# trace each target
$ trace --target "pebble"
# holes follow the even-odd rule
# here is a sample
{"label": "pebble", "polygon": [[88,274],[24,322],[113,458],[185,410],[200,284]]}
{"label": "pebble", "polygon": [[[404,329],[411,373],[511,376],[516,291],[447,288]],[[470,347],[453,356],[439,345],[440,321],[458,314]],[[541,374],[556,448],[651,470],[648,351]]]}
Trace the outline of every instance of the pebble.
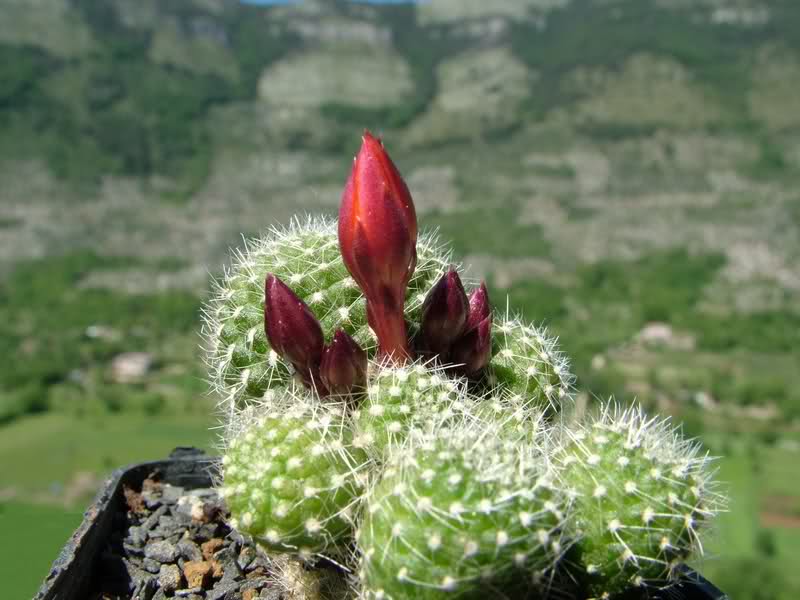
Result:
{"label": "pebble", "polygon": [[189,587],[205,587],[211,575],[212,567],[210,563],[206,561],[193,561],[185,563],[183,570],[184,576]]}
{"label": "pebble", "polygon": [[176,546],[177,550],[182,558],[188,561],[200,561],[203,559],[203,555],[197,544],[190,540],[183,539],[179,541]]}
{"label": "pebble", "polygon": [[161,567],[161,563],[151,558],[144,558],[142,564],[145,570],[149,572],[154,574],[159,572]]}
{"label": "pebble", "polygon": [[177,597],[187,597],[197,596],[203,593],[203,589],[200,586],[196,587],[177,590],[173,593]]}
{"label": "pebble", "polygon": [[246,570],[249,565],[253,562],[256,557],[257,552],[254,547],[250,546],[246,546],[241,548],[237,561],[238,566],[243,570]]}
{"label": "pebble", "polygon": [[142,523],[141,528],[148,531],[154,528],[157,524],[161,516],[163,516],[168,510],[168,506],[160,506]]}
{"label": "pebble", "polygon": [[128,531],[128,537],[133,544],[139,546],[143,545],[146,541],[148,536],[146,531],[139,526],[131,526]]}
{"label": "pebble", "polygon": [[225,545],[225,540],[218,538],[213,538],[201,544],[202,555],[207,559],[211,558],[217,551]]}
{"label": "pebble", "polygon": [[146,545],[144,551],[146,557],[153,559],[161,563],[173,563],[177,554],[176,546],[167,541],[158,541]]}
{"label": "pebble", "polygon": [[234,598],[238,593],[239,584],[235,581],[231,581],[226,583],[222,582],[218,583],[214,588],[215,589],[209,591],[206,596],[206,600],[228,600]]}
{"label": "pebble", "polygon": [[158,581],[161,589],[169,595],[172,592],[179,588],[182,582],[182,575],[179,568],[175,565],[162,565],[158,577]]}

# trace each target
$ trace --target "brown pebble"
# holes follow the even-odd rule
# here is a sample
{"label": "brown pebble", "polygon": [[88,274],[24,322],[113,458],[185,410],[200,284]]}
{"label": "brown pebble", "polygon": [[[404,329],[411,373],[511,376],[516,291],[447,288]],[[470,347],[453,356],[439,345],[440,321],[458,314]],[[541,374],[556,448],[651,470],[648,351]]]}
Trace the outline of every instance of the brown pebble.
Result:
{"label": "brown pebble", "polygon": [[123,491],[126,503],[130,511],[137,514],[145,514],[148,512],[141,495],[131,488],[127,486],[123,486]]}
{"label": "brown pebble", "polygon": [[259,591],[255,589],[248,589],[243,592],[242,596],[243,600],[254,600],[258,597]]}
{"label": "brown pebble", "polygon": [[210,563],[206,561],[189,561],[184,564],[183,569],[184,576],[187,582],[187,587],[192,588],[201,587],[205,588],[208,582],[212,569],[212,567]]}
{"label": "brown pebble", "polygon": [[224,570],[222,564],[218,561],[213,558],[210,562],[211,568],[212,569],[211,574],[212,578],[216,579],[220,579],[224,574]]}
{"label": "brown pebble", "polygon": [[201,550],[203,555],[206,560],[210,559],[216,551],[220,549],[224,545],[224,541],[220,538],[213,538],[205,542],[201,546]]}

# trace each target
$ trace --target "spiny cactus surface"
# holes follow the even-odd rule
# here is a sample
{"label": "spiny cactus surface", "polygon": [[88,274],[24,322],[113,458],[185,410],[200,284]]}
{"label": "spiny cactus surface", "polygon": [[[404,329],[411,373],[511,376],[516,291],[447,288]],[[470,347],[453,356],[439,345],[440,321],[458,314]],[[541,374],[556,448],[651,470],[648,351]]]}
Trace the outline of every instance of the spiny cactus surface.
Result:
{"label": "spiny cactus surface", "polygon": [[361,451],[351,447],[352,436],[342,408],[321,407],[308,400],[299,398],[261,409],[259,417],[248,423],[239,424],[239,432],[229,443],[223,457],[223,486],[221,490],[231,511],[233,525],[266,545],[276,549],[295,551],[307,554],[329,549],[351,533],[353,512],[360,493],[366,460]]}
{"label": "spiny cactus surface", "polygon": [[367,496],[357,540],[361,552],[359,574],[366,598],[399,600],[410,598],[431,599],[464,597],[499,584],[514,570],[532,573],[550,569],[564,550],[560,532],[567,507],[551,487],[545,459],[517,440],[505,439],[492,425],[463,422],[459,427],[446,427],[413,439],[405,449],[394,453],[380,480]]}
{"label": "spiny cactus surface", "polygon": [[563,485],[575,498],[572,526],[590,590],[598,598],[608,598],[632,585],[643,586],[651,580],[671,579],[673,568],[696,550],[701,550],[700,529],[719,509],[719,496],[713,488],[711,463],[695,443],[684,441],[667,420],[647,419],[639,408],[622,409],[607,405],[600,417],[593,422],[567,431],[565,445],[560,452]]}
{"label": "spiny cactus surface", "polygon": [[557,348],[556,340],[548,335],[547,331],[515,319],[499,319],[493,326],[492,336],[493,342],[493,350],[489,370],[489,383],[513,394],[518,395],[548,412],[557,412],[569,397],[573,378],[569,371],[568,361]]}
{"label": "spiny cactus surface", "polygon": [[448,378],[444,370],[423,364],[396,366],[386,364],[376,365],[365,394],[353,415],[356,426],[356,445],[368,450],[372,456],[381,457],[392,448],[403,445],[411,428],[426,431],[426,423],[447,411],[457,410],[471,399],[466,393],[466,381]]}
{"label": "spiny cactus surface", "polygon": [[[244,249],[235,254],[232,266],[217,285],[215,296],[206,307],[204,332],[206,339],[207,361],[210,367],[213,383],[228,409],[232,405],[241,407],[262,396],[268,389],[285,387],[291,383],[291,370],[280,356],[270,348],[264,329],[264,283],[268,272],[278,276],[309,306],[321,324],[326,340],[330,340],[336,328],[342,328],[370,353],[374,352],[375,342],[367,324],[364,296],[347,271],[340,255],[335,222],[320,218],[294,223],[286,229],[274,229],[265,237],[249,241]],[[405,314],[409,320],[416,322],[426,292],[446,269],[450,255],[429,235],[422,235],[417,244],[417,266],[407,288]]]}

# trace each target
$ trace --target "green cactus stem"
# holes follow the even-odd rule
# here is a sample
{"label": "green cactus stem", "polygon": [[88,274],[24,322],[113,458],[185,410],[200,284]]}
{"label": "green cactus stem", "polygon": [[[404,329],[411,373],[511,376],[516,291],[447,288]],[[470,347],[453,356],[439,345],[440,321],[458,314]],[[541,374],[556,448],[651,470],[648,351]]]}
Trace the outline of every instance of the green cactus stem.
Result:
{"label": "green cactus stem", "polygon": [[284,397],[278,402],[238,414],[236,425],[237,431],[230,440],[222,458],[223,483],[220,492],[227,502],[233,527],[253,536],[258,542],[270,548],[307,555],[331,549],[351,535],[352,517],[360,496],[365,474],[366,459],[361,451],[350,446],[352,438],[342,405],[320,405],[307,398]]}
{"label": "green cactus stem", "polygon": [[413,436],[404,449],[394,451],[380,479],[368,494],[357,534],[357,542],[361,552],[359,574],[365,598],[390,600],[456,598],[506,582],[513,572],[542,573],[551,569],[566,548],[560,534],[567,508],[551,485],[551,474],[539,449],[530,447],[520,440],[505,438],[501,431],[489,424],[464,420],[455,426],[444,426],[424,435]]}
{"label": "green cactus stem", "polygon": [[567,360],[557,348],[556,340],[548,335],[546,330],[515,319],[497,319],[492,328],[493,349],[489,369],[488,380],[491,385],[520,396],[530,403],[551,414],[559,411],[564,403],[570,399],[570,390],[573,380]]}
{"label": "green cactus stem", "polygon": [[696,552],[702,551],[701,530],[720,508],[720,495],[716,492],[710,460],[695,443],[683,440],[668,420],[648,419],[638,406],[624,410],[607,404],[598,418],[589,424],[566,430],[565,443],[559,454],[564,486],[574,498],[573,529],[582,563],[581,568],[594,598],[608,598],[630,586],[647,585],[649,581],[673,578],[675,567]]}

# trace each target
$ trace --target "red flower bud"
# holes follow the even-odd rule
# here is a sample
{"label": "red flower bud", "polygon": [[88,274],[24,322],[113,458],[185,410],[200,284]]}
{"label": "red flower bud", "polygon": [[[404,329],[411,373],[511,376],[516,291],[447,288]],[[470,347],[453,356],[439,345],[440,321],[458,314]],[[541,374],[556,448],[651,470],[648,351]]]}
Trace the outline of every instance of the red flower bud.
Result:
{"label": "red flower bud", "polygon": [[320,369],[320,378],[331,394],[347,394],[358,388],[366,387],[367,371],[367,355],[354,339],[344,331],[340,329],[335,332],[331,344],[324,348]]}
{"label": "red flower bud", "polygon": [[485,282],[481,282],[480,287],[472,291],[469,297],[469,314],[465,330],[470,331],[476,327],[491,314],[491,307]]}
{"label": "red flower bud", "polygon": [[368,321],[378,338],[380,353],[402,362],[410,356],[403,311],[406,289],[416,264],[417,223],[414,205],[408,189],[380,141],[365,131],[361,148],[356,157],[344,190],[339,215],[338,231],[340,251],[346,267],[366,297]]}
{"label": "red flower bud", "polygon": [[489,364],[491,357],[491,329],[492,319],[490,315],[455,342],[451,350],[450,358],[453,364],[459,365],[458,369],[470,377],[474,377]]}
{"label": "red flower bud", "polygon": [[453,342],[463,334],[469,313],[469,301],[457,272],[452,267],[433,287],[426,296],[422,309],[421,331],[426,348],[433,353],[441,355],[445,358]]}
{"label": "red flower bud", "polygon": [[280,355],[291,362],[305,383],[317,387],[320,395],[324,395],[326,390],[320,389],[319,368],[324,345],[324,337],[320,324],[307,305],[275,275],[269,274],[266,279],[265,292],[265,332],[272,348]]}

